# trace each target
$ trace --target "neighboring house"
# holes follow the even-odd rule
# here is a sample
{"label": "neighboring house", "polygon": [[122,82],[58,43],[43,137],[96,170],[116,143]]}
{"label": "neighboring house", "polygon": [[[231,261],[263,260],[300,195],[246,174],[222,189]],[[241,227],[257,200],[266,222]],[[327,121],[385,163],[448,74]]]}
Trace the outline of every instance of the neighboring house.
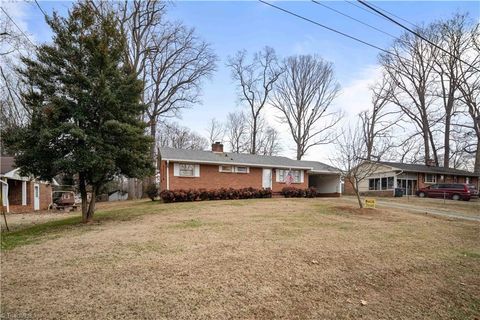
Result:
{"label": "neighboring house", "polygon": [[159,148],[160,166],[160,184],[162,190],[186,189],[193,188],[197,189],[240,188],[250,187],[257,188],[271,188],[274,193],[280,192],[287,185],[299,188],[315,187],[321,193],[326,196],[340,196],[341,190],[340,172],[336,169],[323,163],[312,161],[298,161],[284,157],[246,154],[223,152],[223,145],[218,142],[212,145],[212,151],[203,151],[167,148]]}
{"label": "neighboring house", "polygon": [[[402,188],[405,195],[414,195],[415,191],[426,186],[441,183],[465,183],[472,184],[478,187],[479,183],[479,175],[467,171],[450,168],[439,167],[432,165],[411,164],[392,162],[379,162],[374,173],[364,180],[359,183],[359,190],[362,195],[383,196],[394,196],[394,188]],[[353,190],[352,186],[346,183],[344,193],[349,194],[353,194]]]}
{"label": "neighboring house", "polygon": [[28,177],[20,176],[19,169],[14,168],[14,157],[0,156],[0,180],[2,199],[2,205],[7,212],[18,213],[41,210],[46,210],[52,202],[52,187],[50,183],[41,181]]}
{"label": "neighboring house", "polygon": [[117,191],[110,192],[108,195],[108,201],[124,201],[128,199],[128,192],[121,190],[115,190]]}

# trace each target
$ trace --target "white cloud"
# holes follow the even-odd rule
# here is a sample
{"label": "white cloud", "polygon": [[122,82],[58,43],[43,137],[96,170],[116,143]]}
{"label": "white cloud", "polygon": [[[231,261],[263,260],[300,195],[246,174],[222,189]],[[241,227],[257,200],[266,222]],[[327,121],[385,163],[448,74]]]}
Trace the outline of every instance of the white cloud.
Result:
{"label": "white cloud", "polygon": [[347,118],[351,119],[352,118],[362,111],[369,109],[371,106],[371,93],[369,88],[381,77],[381,70],[379,65],[371,65],[366,67],[359,72],[357,77],[350,82],[343,86],[340,96],[334,101],[334,106],[345,111]]}

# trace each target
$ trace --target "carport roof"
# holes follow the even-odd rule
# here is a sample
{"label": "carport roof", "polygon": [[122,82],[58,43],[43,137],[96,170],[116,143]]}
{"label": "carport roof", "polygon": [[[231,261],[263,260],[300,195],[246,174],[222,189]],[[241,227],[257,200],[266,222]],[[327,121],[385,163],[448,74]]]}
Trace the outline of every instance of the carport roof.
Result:
{"label": "carport roof", "polygon": [[192,150],[163,147],[159,151],[162,160],[178,161],[219,164],[243,165],[247,166],[264,167],[302,169],[323,172],[330,172],[339,171],[334,168],[322,163],[313,161],[305,161],[293,160],[289,158],[280,156],[255,155],[251,154],[224,152],[220,153],[209,151]]}
{"label": "carport roof", "polygon": [[433,173],[438,174],[445,174],[465,176],[478,176],[480,175],[468,171],[451,168],[440,167],[423,165],[421,164],[412,164],[393,162],[381,162],[379,163],[385,165],[401,170],[411,172]]}

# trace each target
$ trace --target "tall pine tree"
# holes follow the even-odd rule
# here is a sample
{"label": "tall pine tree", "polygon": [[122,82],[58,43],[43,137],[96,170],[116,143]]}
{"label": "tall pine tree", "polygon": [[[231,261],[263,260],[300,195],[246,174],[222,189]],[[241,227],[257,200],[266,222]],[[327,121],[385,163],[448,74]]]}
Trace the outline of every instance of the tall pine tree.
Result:
{"label": "tall pine tree", "polygon": [[31,124],[4,134],[4,139],[10,149],[16,153],[16,164],[23,173],[31,174],[45,180],[50,180],[59,173],[73,175],[77,178],[82,201],[82,216],[84,222],[92,221],[95,208],[95,198],[100,187],[120,174],[130,177],[142,177],[152,173],[152,166],[149,154],[151,139],[145,135],[145,124],[138,119],[146,107],[140,101],[143,83],[136,79],[135,73],[122,60],[126,42],[113,15],[99,17],[88,3],[75,4],[66,19],[55,14],[47,20],[54,33],[53,44],[38,47],[35,59],[23,59],[25,66],[21,71],[24,80],[31,89],[24,94],[25,103],[32,116]]}

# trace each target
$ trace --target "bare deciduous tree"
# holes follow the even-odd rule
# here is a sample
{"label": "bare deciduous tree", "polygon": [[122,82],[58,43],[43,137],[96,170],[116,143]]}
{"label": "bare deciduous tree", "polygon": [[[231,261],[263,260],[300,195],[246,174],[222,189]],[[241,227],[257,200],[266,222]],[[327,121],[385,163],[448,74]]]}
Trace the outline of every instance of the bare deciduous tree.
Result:
{"label": "bare deciduous tree", "polygon": [[466,107],[467,111],[466,113],[470,120],[470,124],[462,124],[462,126],[466,127],[474,133],[465,135],[470,138],[464,147],[465,151],[475,155],[474,170],[475,173],[480,173],[480,76],[474,67],[480,68],[480,24],[477,24],[470,33],[470,44],[469,49],[464,54],[464,59],[468,59],[470,66],[464,64],[460,64],[461,72],[460,71],[461,76],[459,85],[459,89],[461,93],[461,97],[460,99]]}
{"label": "bare deciduous tree", "polygon": [[223,124],[214,118],[212,118],[209,123],[206,129],[208,135],[208,139],[211,145],[212,144],[216,142],[222,142],[224,138],[225,134],[225,129]]}
{"label": "bare deciduous tree", "polygon": [[[420,133],[422,138],[425,157],[425,163],[428,165],[431,155],[438,166],[438,154],[433,132],[434,127],[438,124],[441,118],[434,103],[433,91],[435,84],[435,74],[434,70],[435,62],[438,56],[438,49],[434,47],[417,37],[409,33],[405,33],[398,39],[394,42],[393,46],[389,49],[394,54],[380,54],[380,62],[395,87],[395,91],[391,96],[391,102],[398,106],[402,111],[415,125]],[[422,28],[415,31],[434,41],[434,33],[432,28]]]}
{"label": "bare deciduous tree", "polygon": [[438,57],[434,61],[434,68],[438,78],[437,95],[441,100],[443,107],[443,123],[444,127],[443,146],[444,152],[443,167],[450,167],[450,162],[451,150],[450,146],[452,125],[452,117],[454,117],[458,109],[458,92],[461,79],[462,65],[463,64],[460,60],[470,48],[470,42],[468,28],[469,26],[467,14],[455,14],[452,18],[445,21],[440,21],[433,25],[434,31],[438,36],[438,45],[445,49],[449,54],[440,50]]}
{"label": "bare deciduous tree", "polygon": [[234,56],[229,58],[227,65],[232,70],[232,78],[237,82],[239,89],[239,94],[240,100],[248,105],[251,118],[251,124],[250,153],[255,154],[258,152],[258,124],[260,115],[268,100],[270,94],[273,88],[273,84],[276,82],[282,71],[278,64],[277,58],[274,49],[266,47],[261,51],[255,53],[251,62],[247,62],[247,51],[240,51]]}
{"label": "bare deciduous tree", "polygon": [[235,153],[239,153],[243,152],[247,150],[248,136],[248,123],[245,114],[242,112],[232,112],[227,115],[226,130],[227,141],[229,146],[229,150]]}
{"label": "bare deciduous tree", "polygon": [[398,123],[393,120],[393,116],[397,115],[399,112],[395,110],[388,110],[387,106],[391,99],[391,95],[393,94],[393,87],[391,81],[384,75],[380,81],[371,88],[372,94],[372,110],[361,112],[359,116],[362,122],[363,136],[366,144],[367,152],[366,159],[371,160],[374,158],[378,160],[377,150],[383,150],[384,148],[383,144],[390,144],[392,136],[392,128]]}
{"label": "bare deciduous tree", "polygon": [[320,56],[304,55],[290,57],[285,60],[283,67],[284,72],[276,83],[274,93],[271,101],[272,105],[282,113],[281,120],[287,123],[296,146],[296,157],[299,161],[311,147],[332,142],[336,137],[333,129],[340,120],[342,116],[340,112],[330,110],[331,101],[339,94],[340,87],[335,78],[332,64],[324,60]]}
{"label": "bare deciduous tree", "polygon": [[258,150],[257,154],[263,155],[267,155],[271,156],[278,155],[282,150],[280,139],[280,133],[275,128],[271,127],[262,119],[261,129],[259,130],[258,139]]}
{"label": "bare deciduous tree", "polygon": [[[359,186],[361,182],[367,179],[378,169],[379,165],[378,161],[368,160],[367,159],[368,150],[366,141],[363,133],[365,130],[362,126],[362,121],[357,121],[354,125],[350,125],[336,138],[336,149],[334,155],[330,160],[342,173],[345,182],[351,185],[356,196],[360,208],[363,208]],[[385,150],[378,150],[379,158],[387,151]]]}
{"label": "bare deciduous tree", "polygon": [[[125,54],[125,61],[131,65],[137,73],[138,77],[144,81],[145,86],[143,96],[143,102],[148,105],[145,119],[150,128],[150,134],[155,140],[158,123],[161,117],[169,117],[178,116],[182,109],[187,108],[200,101],[201,89],[202,82],[215,71],[217,58],[209,44],[198,37],[194,29],[185,26],[179,22],[169,22],[166,17],[166,2],[153,0],[140,1],[134,0],[121,3],[99,2],[90,1],[101,15],[114,11],[119,21],[123,32],[127,38],[128,44]],[[152,159],[155,154],[155,146],[152,144]]]}
{"label": "bare deciduous tree", "polygon": [[16,127],[26,123],[30,118],[30,114],[28,109],[24,108],[24,104],[21,92],[25,91],[25,84],[20,79],[17,69],[21,56],[30,56],[33,51],[34,47],[33,41],[26,38],[26,34],[21,33],[3,11],[0,11],[0,120],[3,129],[10,127]]}
{"label": "bare deciduous tree", "polygon": [[208,145],[208,141],[202,136],[192,131],[188,128],[180,126],[178,123],[172,122],[168,122],[164,121],[158,126],[157,133],[157,147],[168,147],[180,149],[203,150],[207,149]]}

